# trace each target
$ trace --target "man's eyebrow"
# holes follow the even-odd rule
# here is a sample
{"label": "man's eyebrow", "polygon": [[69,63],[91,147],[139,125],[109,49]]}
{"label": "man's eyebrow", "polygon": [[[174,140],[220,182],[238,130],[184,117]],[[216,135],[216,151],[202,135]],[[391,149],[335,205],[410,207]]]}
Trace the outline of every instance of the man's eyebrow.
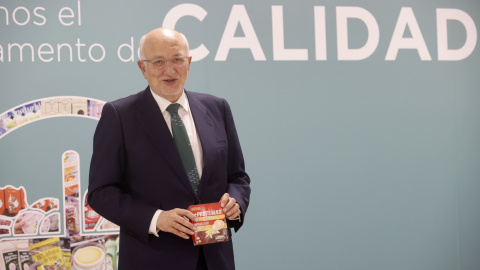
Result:
{"label": "man's eyebrow", "polygon": [[[161,56],[156,56],[151,59],[154,60],[166,59],[165,57]],[[177,53],[173,55],[173,57],[184,56],[182,53]]]}

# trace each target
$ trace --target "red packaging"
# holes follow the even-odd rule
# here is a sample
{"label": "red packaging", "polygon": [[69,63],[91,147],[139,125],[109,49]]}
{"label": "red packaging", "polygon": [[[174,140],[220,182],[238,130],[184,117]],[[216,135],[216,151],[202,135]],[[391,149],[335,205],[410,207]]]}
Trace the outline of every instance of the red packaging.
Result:
{"label": "red packaging", "polygon": [[50,209],[50,201],[45,199],[38,201],[34,206],[33,204],[32,208],[37,208],[42,210],[46,212]]}
{"label": "red packaging", "polygon": [[92,209],[88,203],[87,198],[86,196],[85,199],[84,216],[84,223],[85,230],[93,230],[101,216]]}
{"label": "red packaging", "polygon": [[21,209],[25,209],[27,206],[26,201],[25,190],[23,188],[19,188],[20,198]]}
{"label": "red packaging", "polygon": [[200,245],[223,242],[229,241],[229,237],[227,225],[225,215],[221,206],[220,203],[213,203],[209,204],[192,205],[187,209],[194,214],[198,218],[199,222],[191,222],[198,227],[197,229],[192,237],[195,246]]}
{"label": "red packaging", "polygon": [[0,189],[0,215],[3,215],[5,211],[5,201],[4,190],[2,189]]}
{"label": "red packaging", "polygon": [[22,203],[22,197],[20,191],[10,187],[9,187],[4,190],[5,200],[5,206],[10,216],[14,216],[19,213],[19,212],[22,208],[23,205],[24,207],[24,203]]}

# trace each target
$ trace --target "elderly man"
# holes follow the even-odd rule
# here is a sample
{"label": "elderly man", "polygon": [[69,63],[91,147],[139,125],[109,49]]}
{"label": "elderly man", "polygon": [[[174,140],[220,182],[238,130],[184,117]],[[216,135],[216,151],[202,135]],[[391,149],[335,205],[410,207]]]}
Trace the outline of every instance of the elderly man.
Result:
{"label": "elderly man", "polygon": [[197,228],[188,220],[196,220],[195,216],[187,209],[189,205],[219,202],[225,211],[229,228],[239,229],[244,221],[250,195],[250,180],[244,168],[244,160],[230,108],[226,100],[209,95],[187,91],[183,88],[188,77],[191,58],[187,40],[184,35],[168,28],[158,28],[141,37],[139,67],[149,86],[143,91],[131,96],[105,104],[94,138],[94,148],[90,170],[88,201],[92,208],[107,219],[120,225],[120,246],[119,269],[197,269],[222,270],[235,268],[232,241],[194,247],[191,236]]}

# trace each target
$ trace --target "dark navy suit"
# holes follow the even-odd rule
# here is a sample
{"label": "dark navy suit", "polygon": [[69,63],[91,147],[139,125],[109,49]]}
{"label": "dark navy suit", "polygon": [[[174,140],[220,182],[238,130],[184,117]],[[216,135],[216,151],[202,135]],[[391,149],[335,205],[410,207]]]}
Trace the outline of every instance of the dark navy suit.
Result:
{"label": "dark navy suit", "polygon": [[[168,210],[179,208],[185,209],[194,204],[218,202],[223,194],[227,192],[237,201],[242,210],[241,221],[228,221],[228,225],[236,231],[240,228],[245,218],[250,196],[249,177],[245,172],[243,157],[231,111],[228,104],[225,100],[206,94],[185,91],[202,146],[204,166],[197,196],[194,192],[185,172],[173,139],[161,112],[148,86],[145,90],[131,96],[105,104],[94,138],[94,147],[91,162],[88,195],[88,201],[92,208],[104,217],[120,226],[120,246],[119,263],[120,269],[163,269],[194,270],[198,261],[199,247],[194,247],[191,239],[185,240],[171,233],[159,232],[159,238],[147,233],[153,216],[157,209]],[[234,262],[232,241],[203,246],[204,256],[209,270],[221,270],[234,269]]]}

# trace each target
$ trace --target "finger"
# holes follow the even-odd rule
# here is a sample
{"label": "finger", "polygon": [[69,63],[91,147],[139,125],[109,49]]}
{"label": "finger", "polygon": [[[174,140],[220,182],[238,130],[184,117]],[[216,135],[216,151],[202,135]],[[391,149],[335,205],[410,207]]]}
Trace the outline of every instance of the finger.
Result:
{"label": "finger", "polygon": [[229,209],[233,209],[231,208],[236,204],[236,200],[234,198],[230,197],[228,202],[226,206],[224,208],[224,212],[227,212],[231,210]]}
{"label": "finger", "polygon": [[166,226],[162,230],[162,231],[174,234],[185,239],[187,239],[190,237],[181,231],[181,230],[183,226],[177,223],[173,220],[170,220]]}
{"label": "finger", "polygon": [[171,233],[176,235],[180,237],[185,239],[189,239],[189,235],[186,234],[180,231],[175,229],[176,228],[172,228],[173,230],[172,229]]}
{"label": "finger", "polygon": [[[190,230],[195,231],[196,229],[195,225],[193,224],[188,220],[183,217],[178,216],[175,220],[176,223],[179,224],[184,227],[188,228]],[[191,234],[193,234],[192,232]]]}
{"label": "finger", "polygon": [[195,221],[193,222],[198,222],[198,219],[194,214],[187,210],[183,209],[178,209],[177,214],[180,216],[190,218],[188,219]]}
{"label": "finger", "polygon": [[237,211],[232,214],[233,215],[227,216],[227,219],[232,220],[237,218],[241,213],[240,209],[239,211],[238,209]]}
{"label": "finger", "polygon": [[226,203],[227,204],[230,197],[228,193],[225,193],[220,200],[220,203],[222,208],[225,207]]}
{"label": "finger", "polygon": [[233,207],[226,213],[227,216],[231,216],[232,215],[238,211],[239,211],[240,207],[236,202]]}
{"label": "finger", "polygon": [[173,225],[174,231],[178,232],[180,234],[176,234],[183,237],[184,236],[186,236],[188,240],[189,235],[193,235],[194,233],[194,232],[186,227],[181,225],[182,224],[177,223]]}

